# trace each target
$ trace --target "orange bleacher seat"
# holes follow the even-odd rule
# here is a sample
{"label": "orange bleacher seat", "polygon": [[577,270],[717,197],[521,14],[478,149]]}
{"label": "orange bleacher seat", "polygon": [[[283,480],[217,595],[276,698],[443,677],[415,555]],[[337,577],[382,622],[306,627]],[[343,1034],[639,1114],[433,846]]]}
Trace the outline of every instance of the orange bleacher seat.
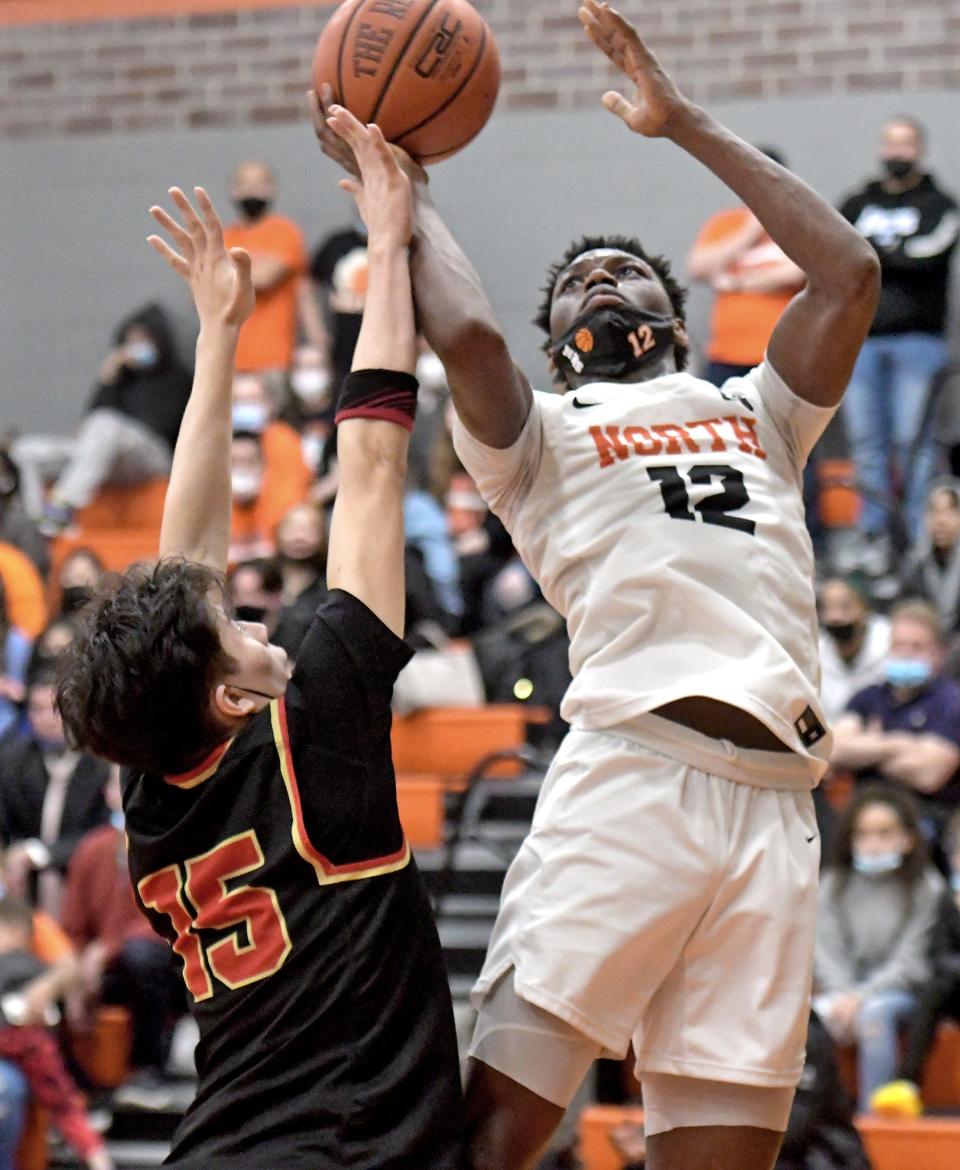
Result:
{"label": "orange bleacher seat", "polygon": [[77,535],[58,537],[51,546],[52,574],[54,580],[64,559],[77,548],[90,548],[99,556],[109,570],[121,571],[135,561],[157,557],[162,513],[168,480],[162,476],[131,488],[103,488],[92,503],[76,513],[75,524],[79,531]]}
{"label": "orange bleacher seat", "polygon": [[[393,718],[392,749],[397,778],[397,789],[400,818],[409,842],[414,848],[439,848],[443,841],[445,792],[462,789],[471,770],[485,757],[497,751],[517,749],[525,744],[527,723],[540,717],[538,711],[519,704],[494,704],[478,708],[429,708]],[[514,760],[493,764],[487,774],[492,777],[506,778],[518,776],[524,767]]]}
{"label": "orange bleacher seat", "polygon": [[618,1106],[596,1105],[585,1109],[581,1115],[579,1125],[579,1157],[584,1170],[622,1170],[623,1160],[612,1144],[610,1138],[610,1133],[623,1123],[640,1123],[643,1119],[643,1109],[635,1106]]}
{"label": "orange bleacher seat", "polygon": [[129,1012],[125,1007],[104,1005],[97,1009],[92,1028],[89,1032],[72,1031],[70,1039],[73,1056],[91,1081],[104,1088],[115,1088],[129,1076],[129,1064],[132,1041],[132,1026]]}
{"label": "orange bleacher seat", "polygon": [[856,1123],[864,1142],[873,1170],[956,1170],[960,1165],[960,1120],[936,1118],[925,1118],[909,1121],[897,1121],[868,1117],[859,1117]]}
{"label": "orange bleacher seat", "polygon": [[[873,1170],[957,1170],[960,1165],[960,1120],[935,1118],[906,1121],[891,1121],[869,1117],[857,1117],[856,1124],[866,1146]],[[622,1170],[622,1160],[610,1141],[610,1133],[621,1123],[642,1121],[642,1109],[635,1107],[609,1106],[590,1106],[582,1112],[579,1125],[580,1142],[579,1153],[584,1170]]]}
{"label": "orange bleacher seat", "polygon": [[46,1170],[48,1163],[48,1145],[49,1115],[47,1109],[32,1100],[28,1106],[26,1122],[18,1147],[15,1159],[16,1170]]}
{"label": "orange bleacher seat", "polygon": [[[960,1026],[950,1021],[944,1021],[939,1024],[933,1045],[924,1066],[921,1088],[921,1095],[925,1108],[960,1110]],[[841,1078],[851,1095],[857,1097],[857,1066],[856,1049],[850,1045],[836,1048],[837,1060]],[[956,1169],[960,1170],[960,1160]]]}

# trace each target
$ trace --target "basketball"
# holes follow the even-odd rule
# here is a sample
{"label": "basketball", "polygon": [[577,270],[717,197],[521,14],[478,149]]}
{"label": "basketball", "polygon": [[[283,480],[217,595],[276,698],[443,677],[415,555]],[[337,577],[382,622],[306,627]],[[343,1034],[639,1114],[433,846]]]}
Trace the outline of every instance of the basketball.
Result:
{"label": "basketball", "polygon": [[402,147],[423,164],[434,163],[459,151],[481,131],[493,109],[501,79],[498,49],[486,22],[466,0],[344,0],[319,38],[313,64],[313,84],[319,94],[323,83],[330,83],[336,99],[364,123],[377,122],[387,140]]}

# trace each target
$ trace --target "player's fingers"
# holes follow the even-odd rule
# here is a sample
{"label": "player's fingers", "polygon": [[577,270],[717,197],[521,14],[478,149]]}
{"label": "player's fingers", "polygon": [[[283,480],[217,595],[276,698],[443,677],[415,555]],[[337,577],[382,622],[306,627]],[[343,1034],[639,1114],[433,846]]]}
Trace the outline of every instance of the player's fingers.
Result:
{"label": "player's fingers", "polygon": [[612,41],[619,43],[623,50],[632,52],[641,64],[648,64],[656,60],[648,49],[634,26],[616,10],[606,5],[601,5],[602,11],[598,19],[600,24]]}
{"label": "player's fingers", "polygon": [[241,279],[246,280],[249,276],[252,266],[252,259],[249,253],[243,247],[233,247],[229,250],[229,254],[235,265]]}
{"label": "player's fingers", "polygon": [[207,239],[213,246],[220,249],[224,249],[224,241],[221,223],[208,194],[203,187],[195,187],[194,192],[202,217],[203,224]]}
{"label": "player's fingers", "polygon": [[203,225],[189,200],[181,189],[173,186],[169,191],[170,196],[177,205],[183,216],[185,228],[195,246],[201,243],[203,239]]}
{"label": "player's fingers", "polygon": [[372,123],[366,126],[369,137],[369,147],[383,167],[390,173],[402,173],[397,159],[391,150],[379,126]]}
{"label": "player's fingers", "polygon": [[338,187],[356,198],[363,188],[361,183],[354,179],[343,179],[338,182]]}
{"label": "player's fingers", "polygon": [[154,250],[180,275],[185,277],[189,275],[190,267],[186,259],[173,250],[163,239],[155,235],[147,236],[147,241]]}
{"label": "player's fingers", "polygon": [[607,91],[601,98],[602,103],[606,109],[620,118],[624,121],[629,123],[629,119],[634,110],[633,104],[621,94],[615,91]]}
{"label": "player's fingers", "polygon": [[149,209],[149,213],[162,228],[170,234],[182,252],[188,256],[192,255],[193,247],[189,235],[169,214],[164,208],[154,205]]}

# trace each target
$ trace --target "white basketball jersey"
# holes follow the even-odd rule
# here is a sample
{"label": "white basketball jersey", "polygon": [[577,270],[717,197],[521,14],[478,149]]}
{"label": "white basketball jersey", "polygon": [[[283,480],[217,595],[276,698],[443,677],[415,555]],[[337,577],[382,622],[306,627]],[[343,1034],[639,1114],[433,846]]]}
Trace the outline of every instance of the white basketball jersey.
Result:
{"label": "white basketball jersey", "polygon": [[546,598],[568,620],[573,680],[562,706],[563,717],[582,730],[628,728],[631,720],[676,699],[700,695],[738,707],[755,717],[806,761],[809,783],[814,784],[826,767],[831,740],[818,698],[819,672],[812,550],[804,520],[800,481],[806,457],[834,412],[799,399],[767,363],[719,388],[683,372],[636,384],[593,383],[562,395],[535,392],[532,410],[517,443],[504,451],[480,444],[458,421],[453,432],[457,452],[493,511],[500,517]]}

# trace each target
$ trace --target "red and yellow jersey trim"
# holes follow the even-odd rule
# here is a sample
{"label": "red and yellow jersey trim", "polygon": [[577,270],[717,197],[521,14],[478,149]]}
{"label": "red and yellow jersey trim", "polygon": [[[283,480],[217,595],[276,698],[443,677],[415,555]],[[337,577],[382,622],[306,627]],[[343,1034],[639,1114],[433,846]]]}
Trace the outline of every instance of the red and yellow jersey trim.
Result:
{"label": "red and yellow jersey trim", "polygon": [[187,772],[163,777],[166,782],[179,788],[186,789],[195,787],[211,777],[216,771],[233,741],[233,737],[218,746],[194,768]]}
{"label": "red and yellow jersey trim", "polygon": [[409,864],[411,855],[409,846],[404,836],[401,848],[393,854],[343,865],[335,865],[315,848],[310,841],[304,822],[301,801],[290,746],[285,704],[282,697],[271,702],[271,718],[281,771],[291,808],[293,841],[298,854],[313,867],[320,885],[325,885],[370,878],[401,870]]}

